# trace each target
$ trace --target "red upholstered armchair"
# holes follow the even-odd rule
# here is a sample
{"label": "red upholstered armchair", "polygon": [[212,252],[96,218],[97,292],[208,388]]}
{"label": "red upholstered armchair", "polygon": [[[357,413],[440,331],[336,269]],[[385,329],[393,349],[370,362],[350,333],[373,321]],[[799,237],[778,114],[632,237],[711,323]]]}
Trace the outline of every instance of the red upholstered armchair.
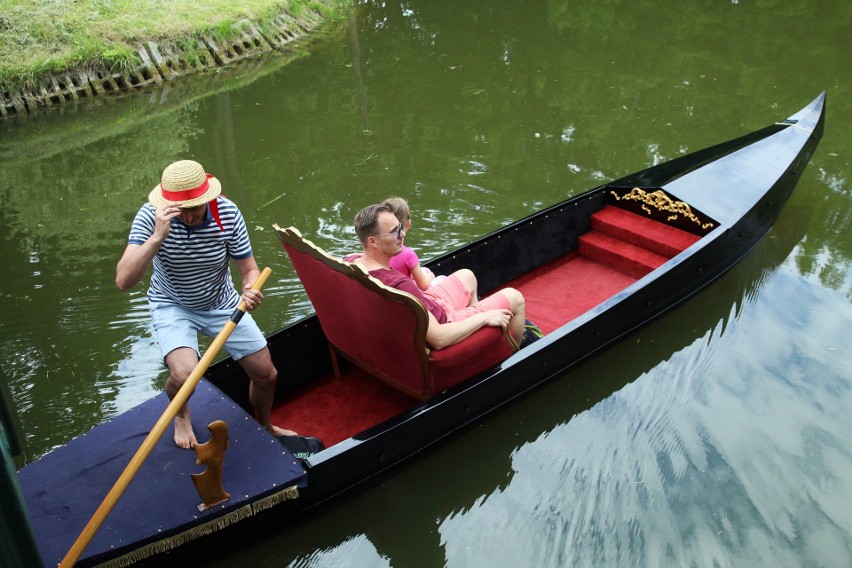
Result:
{"label": "red upholstered armchair", "polygon": [[282,229],[275,224],[275,229],[310,299],[329,344],[335,375],[340,376],[337,355],[342,355],[366,371],[411,396],[425,399],[499,363],[515,350],[514,344],[500,328],[485,327],[458,344],[439,350],[432,350],[426,345],[427,313],[420,301],[410,294],[387,286],[369,275],[361,265],[348,263],[333,257],[306,239],[293,227]]}

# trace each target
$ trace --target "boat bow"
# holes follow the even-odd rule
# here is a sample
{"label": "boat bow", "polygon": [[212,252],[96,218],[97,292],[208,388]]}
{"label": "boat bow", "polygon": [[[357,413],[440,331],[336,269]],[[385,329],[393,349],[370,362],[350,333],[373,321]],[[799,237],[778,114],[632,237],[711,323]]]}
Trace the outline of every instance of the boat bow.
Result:
{"label": "boat bow", "polygon": [[[824,91],[802,110],[776,125],[779,130],[752,144],[737,150],[701,168],[686,174],[662,186],[668,194],[681,201],[688,203],[725,226],[730,227],[739,220],[765,197],[786,199],[821,136],[824,122],[825,96]],[[767,187],[781,186],[780,196],[771,191],[767,192]],[[785,176],[789,178],[789,183],[784,183]]]}

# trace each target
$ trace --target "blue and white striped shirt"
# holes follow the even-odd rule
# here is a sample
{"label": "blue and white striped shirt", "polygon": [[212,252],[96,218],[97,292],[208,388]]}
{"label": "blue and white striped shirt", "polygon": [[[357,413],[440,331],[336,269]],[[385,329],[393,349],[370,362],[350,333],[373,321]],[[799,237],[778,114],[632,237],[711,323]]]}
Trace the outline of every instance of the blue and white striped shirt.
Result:
{"label": "blue and white striped shirt", "polygon": [[[219,228],[208,209],[204,220],[197,226],[190,228],[177,217],[172,219],[170,231],[153,260],[153,271],[148,292],[148,301],[172,303],[194,310],[231,309],[239,305],[240,295],[234,287],[230,270],[230,259],[242,259],[253,256],[248,232],[243,218],[235,203],[220,195],[217,199],[219,215],[224,231]],[[147,203],[141,207],[132,224],[128,243],[142,245],[153,234],[155,223],[155,207]]]}

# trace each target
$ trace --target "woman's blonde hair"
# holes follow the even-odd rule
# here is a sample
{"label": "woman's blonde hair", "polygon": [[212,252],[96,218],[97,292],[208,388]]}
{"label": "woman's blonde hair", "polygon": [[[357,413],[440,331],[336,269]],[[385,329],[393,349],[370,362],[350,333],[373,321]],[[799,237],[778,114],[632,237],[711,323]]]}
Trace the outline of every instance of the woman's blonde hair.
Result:
{"label": "woman's blonde hair", "polygon": [[410,210],[407,201],[403,198],[395,196],[387,197],[382,204],[396,216],[400,223],[405,223],[411,219]]}

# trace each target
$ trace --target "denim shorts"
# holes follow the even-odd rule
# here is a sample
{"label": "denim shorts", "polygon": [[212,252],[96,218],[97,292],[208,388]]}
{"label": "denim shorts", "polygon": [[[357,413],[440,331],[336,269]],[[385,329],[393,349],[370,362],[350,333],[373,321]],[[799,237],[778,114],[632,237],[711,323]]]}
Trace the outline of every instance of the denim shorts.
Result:
{"label": "denim shorts", "polygon": [[[191,310],[175,304],[149,302],[153,326],[157,341],[164,359],[173,350],[182,347],[192,348],[200,355],[198,343],[198,332],[202,333],[212,338],[216,337],[230,318],[234,310],[219,310],[201,311]],[[235,361],[261,350],[268,344],[265,337],[249,313],[245,313],[235,327],[223,347]]]}

